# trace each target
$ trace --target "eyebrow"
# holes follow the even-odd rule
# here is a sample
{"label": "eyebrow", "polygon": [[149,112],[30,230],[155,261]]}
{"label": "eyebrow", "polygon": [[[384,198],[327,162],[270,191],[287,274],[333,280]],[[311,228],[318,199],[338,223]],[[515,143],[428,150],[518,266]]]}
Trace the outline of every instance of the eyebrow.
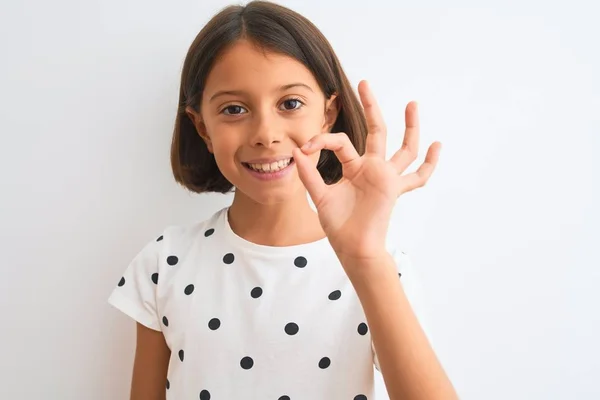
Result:
{"label": "eyebrow", "polygon": [[[245,95],[248,93],[247,92],[239,90],[230,90],[228,91],[220,91],[216,93],[210,98],[209,102],[211,102],[215,99],[220,96],[229,95]],[[296,87],[302,87],[306,88],[312,92],[313,92],[312,88],[309,86],[305,84],[301,83],[290,83],[292,84],[287,84],[280,87],[276,90],[280,92],[283,91]]]}

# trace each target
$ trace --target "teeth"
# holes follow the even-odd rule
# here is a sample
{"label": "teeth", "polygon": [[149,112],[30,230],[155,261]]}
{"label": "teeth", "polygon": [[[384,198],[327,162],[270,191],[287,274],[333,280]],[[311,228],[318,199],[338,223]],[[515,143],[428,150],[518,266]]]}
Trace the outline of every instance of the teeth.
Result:
{"label": "teeth", "polygon": [[263,164],[248,164],[252,169],[261,172],[276,172],[286,167],[290,164],[291,160],[291,157],[290,159],[280,160],[279,161],[268,164],[267,163]]}

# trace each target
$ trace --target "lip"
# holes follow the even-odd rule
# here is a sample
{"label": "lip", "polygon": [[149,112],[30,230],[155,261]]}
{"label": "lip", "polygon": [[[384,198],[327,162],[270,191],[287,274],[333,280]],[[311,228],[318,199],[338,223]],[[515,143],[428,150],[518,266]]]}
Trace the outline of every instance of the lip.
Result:
{"label": "lip", "polygon": [[268,164],[282,160],[292,159],[293,158],[290,154],[289,156],[282,156],[267,158],[263,158],[253,159],[245,161],[243,161],[243,163],[248,164]]}
{"label": "lip", "polygon": [[272,181],[281,179],[288,175],[292,170],[296,166],[293,158],[289,165],[282,169],[276,172],[259,172],[255,171],[249,167],[246,163],[242,163],[245,170],[253,177],[261,181]]}

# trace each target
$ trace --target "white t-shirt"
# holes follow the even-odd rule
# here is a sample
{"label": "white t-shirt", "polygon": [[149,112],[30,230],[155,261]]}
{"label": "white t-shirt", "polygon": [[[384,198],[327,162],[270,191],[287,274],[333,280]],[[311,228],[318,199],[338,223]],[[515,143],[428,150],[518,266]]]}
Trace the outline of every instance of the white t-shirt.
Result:
{"label": "white t-shirt", "polygon": [[[223,208],[206,221],[184,226],[169,227],[158,237],[147,244],[129,265],[109,299],[111,304],[143,325],[163,333],[171,354],[165,387],[167,400],[221,400],[246,399],[269,400],[373,400],[373,365],[378,366],[364,313],[357,295],[327,239],[297,246],[273,247],[254,244],[236,235],[229,226],[227,208]],[[394,254],[405,291],[411,263],[404,253],[397,250]]]}

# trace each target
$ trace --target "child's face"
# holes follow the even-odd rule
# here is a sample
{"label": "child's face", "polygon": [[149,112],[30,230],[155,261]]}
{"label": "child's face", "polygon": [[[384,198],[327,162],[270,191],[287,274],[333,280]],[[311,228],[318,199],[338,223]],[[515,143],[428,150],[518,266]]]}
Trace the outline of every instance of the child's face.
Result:
{"label": "child's face", "polygon": [[[188,112],[201,136],[214,156],[221,173],[243,194],[262,204],[272,204],[288,200],[293,196],[304,195],[304,190],[293,161],[286,167],[287,162],[292,156],[292,149],[301,146],[316,134],[329,132],[337,117],[335,95],[326,100],[313,74],[301,63],[290,57],[272,53],[264,53],[256,49],[248,41],[240,41],[220,57],[208,76],[199,114],[188,108]],[[311,157],[316,166],[319,156],[318,152]],[[223,91],[234,91],[239,93],[218,94]],[[270,170],[268,175],[255,169]],[[281,87],[293,84],[301,84],[285,88]]]}

